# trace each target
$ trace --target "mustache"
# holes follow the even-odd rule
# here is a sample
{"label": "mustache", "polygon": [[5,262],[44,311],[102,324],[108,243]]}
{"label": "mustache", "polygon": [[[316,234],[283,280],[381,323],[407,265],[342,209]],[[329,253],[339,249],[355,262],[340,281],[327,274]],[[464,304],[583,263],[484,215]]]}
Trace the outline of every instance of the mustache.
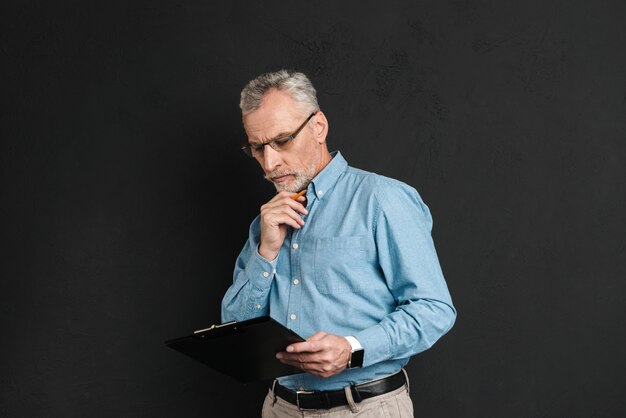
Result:
{"label": "mustache", "polygon": [[288,172],[274,171],[264,175],[264,178],[269,181],[273,181],[274,178],[283,176],[288,175],[295,175],[295,173]]}

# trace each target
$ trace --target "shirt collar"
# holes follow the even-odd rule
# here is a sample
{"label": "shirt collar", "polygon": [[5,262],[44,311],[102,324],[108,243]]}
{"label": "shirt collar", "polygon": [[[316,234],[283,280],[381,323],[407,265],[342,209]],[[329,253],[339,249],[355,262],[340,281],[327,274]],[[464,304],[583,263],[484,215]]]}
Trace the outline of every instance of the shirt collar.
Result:
{"label": "shirt collar", "polygon": [[308,199],[313,198],[323,199],[334,186],[347,168],[348,164],[339,151],[335,151],[331,153],[332,160],[329,163],[311,182],[308,188],[307,197]]}

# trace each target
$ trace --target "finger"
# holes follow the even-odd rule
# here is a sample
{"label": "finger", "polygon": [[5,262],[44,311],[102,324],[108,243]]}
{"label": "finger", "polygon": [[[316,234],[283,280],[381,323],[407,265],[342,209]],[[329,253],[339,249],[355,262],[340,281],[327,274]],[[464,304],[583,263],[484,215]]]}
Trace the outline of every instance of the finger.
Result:
{"label": "finger", "polygon": [[296,360],[290,358],[286,358],[283,356],[279,356],[277,353],[276,357],[281,363],[294,367],[298,368],[302,370],[303,363],[300,362]]}
{"label": "finger", "polygon": [[285,224],[297,229],[300,229],[304,224],[300,222],[292,216],[283,213],[283,214],[274,215],[268,222],[277,226]]}
{"label": "finger", "polygon": [[304,225],[304,221],[299,214],[290,208],[281,208],[272,213],[277,215],[280,214],[286,215],[293,219],[296,222],[301,225]]}
{"label": "finger", "polygon": [[301,370],[304,370],[303,365],[301,363],[289,360],[281,359],[279,359],[280,362],[287,365],[297,368]]}
{"label": "finger", "polygon": [[282,363],[298,369],[304,371],[312,373],[317,375],[321,369],[317,366],[310,363],[303,363],[295,361],[287,360],[280,360]]}
{"label": "finger", "polygon": [[292,208],[282,207],[279,211],[285,214],[286,214],[294,219],[294,220],[302,225],[305,223],[299,213],[298,213],[294,210]]}
{"label": "finger", "polygon": [[331,366],[326,362],[321,362],[314,359],[296,357],[287,355],[285,352],[282,356],[276,355],[277,358],[281,363],[286,364],[299,369],[311,372],[315,371],[318,372],[323,372],[336,368]]}
{"label": "finger", "polygon": [[303,214],[308,214],[308,212],[304,206],[303,201],[299,201],[304,197],[298,198],[298,201],[295,201],[290,198],[286,197],[280,197],[279,199],[275,198],[271,200],[265,204],[261,206],[261,212],[265,209],[271,209],[279,207],[289,206],[296,211]]}
{"label": "finger", "polygon": [[296,367],[300,367],[301,365],[306,364],[313,363],[310,361],[306,361],[309,359],[301,354],[297,354],[282,352],[276,353],[276,358],[283,363],[286,364],[292,365]]}
{"label": "finger", "polygon": [[303,342],[295,343],[287,346],[286,351],[289,353],[315,353],[323,350],[322,345],[317,341],[305,341]]}
{"label": "finger", "polygon": [[290,215],[301,219],[300,214],[293,208],[286,205],[280,205],[278,206],[266,207],[261,210],[261,216],[266,216],[276,214],[285,213],[289,213]]}
{"label": "finger", "polygon": [[[302,197],[306,194],[306,190],[304,190],[293,196],[290,199],[294,201],[302,201]],[[306,203],[301,203],[305,206],[306,206]],[[305,199],[306,201],[306,196]]]}
{"label": "finger", "polygon": [[319,359],[315,359],[315,355],[296,355],[283,352],[276,355],[282,363],[320,377],[326,378],[334,375],[345,369],[345,365],[338,366],[333,364],[324,358]]}
{"label": "finger", "polygon": [[276,358],[281,359],[298,362],[305,363],[322,363],[328,360],[325,358],[328,357],[323,354],[325,353],[315,352],[288,352],[284,351],[276,354]]}
{"label": "finger", "polygon": [[306,196],[302,196],[295,199],[295,200],[302,204],[305,208],[307,207],[308,203]]}
{"label": "finger", "polygon": [[304,225],[304,221],[299,214],[290,208],[284,207],[279,207],[281,208],[276,208],[262,212],[262,216],[264,221],[271,223],[275,216],[286,215],[290,217],[300,225]]}
{"label": "finger", "polygon": [[279,214],[287,214],[295,219],[300,223],[301,220],[304,224],[301,214],[292,208],[284,206],[281,207],[265,208],[260,213],[261,218],[266,221],[271,220],[271,216]]}
{"label": "finger", "polygon": [[296,193],[287,191],[278,192],[275,196],[284,197],[288,197],[293,200],[296,200],[306,195],[306,189]]}
{"label": "finger", "polygon": [[283,208],[288,207],[297,212],[303,215],[307,215],[308,211],[301,202],[290,200],[292,199],[283,199],[283,200],[276,202],[269,203],[263,206],[262,209],[270,209],[268,210],[279,208]]}
{"label": "finger", "polygon": [[294,352],[298,353],[303,352],[318,352],[323,350],[323,346],[314,342],[320,341],[329,334],[323,332],[318,332],[310,337],[304,342],[292,344],[286,348],[286,352]]}
{"label": "finger", "polygon": [[327,336],[328,334],[325,332],[318,332],[308,338],[307,337],[307,341],[315,341],[320,340]]}

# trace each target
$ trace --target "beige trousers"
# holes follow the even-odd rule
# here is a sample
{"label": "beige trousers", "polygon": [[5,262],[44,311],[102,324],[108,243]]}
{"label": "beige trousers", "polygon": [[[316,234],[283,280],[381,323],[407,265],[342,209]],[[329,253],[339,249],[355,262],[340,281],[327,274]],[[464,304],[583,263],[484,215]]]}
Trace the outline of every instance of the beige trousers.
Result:
{"label": "beige trousers", "polygon": [[349,390],[346,391],[347,397],[349,401],[349,405],[336,407],[331,409],[323,410],[299,410],[298,407],[286,401],[279,397],[274,396],[272,389],[269,390],[264,402],[262,412],[262,418],[316,417],[317,418],[343,417],[350,418],[413,418],[413,405],[409,395],[407,384],[397,390],[365,400],[359,403],[351,402],[352,398]]}

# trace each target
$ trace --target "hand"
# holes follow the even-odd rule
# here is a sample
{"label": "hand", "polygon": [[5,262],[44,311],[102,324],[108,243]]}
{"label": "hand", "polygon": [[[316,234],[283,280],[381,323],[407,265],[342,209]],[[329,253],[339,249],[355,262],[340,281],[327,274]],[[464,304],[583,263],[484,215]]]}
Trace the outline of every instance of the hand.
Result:
{"label": "hand", "polygon": [[318,332],[304,342],[296,343],[290,345],[286,348],[286,352],[279,352],[276,356],[282,363],[290,365],[304,371],[320,377],[327,378],[335,375],[346,369],[352,349],[350,343],[343,337],[322,332]]}
{"label": "hand", "polygon": [[286,236],[288,226],[298,229],[305,225],[300,215],[309,213],[303,205],[305,198],[302,196],[296,200],[292,200],[293,193],[284,191],[277,194],[268,202],[261,207],[261,235],[259,249],[259,254],[268,260],[272,260],[276,258]]}

